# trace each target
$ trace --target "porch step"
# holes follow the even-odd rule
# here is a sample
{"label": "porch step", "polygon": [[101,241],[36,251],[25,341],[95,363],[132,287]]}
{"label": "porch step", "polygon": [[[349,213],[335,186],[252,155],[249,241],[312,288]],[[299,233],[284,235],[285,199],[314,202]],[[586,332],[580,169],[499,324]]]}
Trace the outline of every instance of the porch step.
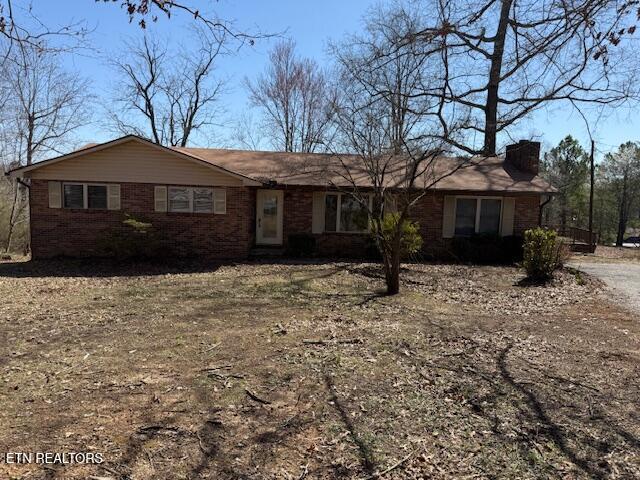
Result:
{"label": "porch step", "polygon": [[255,247],[250,250],[249,255],[250,258],[267,258],[280,257],[284,255],[285,251],[284,247],[264,247]]}

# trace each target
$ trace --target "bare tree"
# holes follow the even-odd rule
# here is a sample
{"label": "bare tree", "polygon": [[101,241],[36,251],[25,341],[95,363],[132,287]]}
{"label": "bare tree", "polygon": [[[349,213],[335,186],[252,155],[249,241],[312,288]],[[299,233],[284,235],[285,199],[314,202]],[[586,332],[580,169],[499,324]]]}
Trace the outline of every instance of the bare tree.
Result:
{"label": "bare tree", "polygon": [[89,103],[90,99],[88,82],[76,73],[68,72],[61,67],[60,59],[57,53],[33,48],[20,48],[5,65],[3,70],[11,97],[4,112],[5,132],[5,145],[11,153],[13,162],[29,165],[50,153],[62,153],[63,148],[69,146],[72,139],[72,133],[85,124],[89,118]]}
{"label": "bare tree", "polygon": [[53,52],[69,51],[84,46],[84,41],[89,32],[84,22],[77,22],[55,27],[46,24],[34,14],[30,4],[26,6],[12,0],[0,0],[0,56],[0,63],[4,63],[13,54],[16,49],[23,48],[46,50]]}
{"label": "bare tree", "polygon": [[235,146],[243,149],[256,151],[261,149],[265,139],[259,127],[250,112],[245,111],[238,115],[232,125],[232,130],[229,137],[229,143]]}
{"label": "bare tree", "polygon": [[[447,111],[462,109],[471,112],[473,121],[467,125],[463,142],[452,138],[453,146],[469,153],[495,154],[497,150],[497,137],[538,109],[556,102],[564,102],[568,105],[592,104],[614,106],[636,97],[638,93],[635,58],[625,47],[625,40],[635,32],[636,2],[619,0],[552,0],[544,2],[536,0],[484,0],[480,2],[468,0],[429,0],[394,7],[397,15],[420,19],[420,24],[403,32],[404,40],[398,47],[417,42],[424,52],[440,52],[440,78],[437,84],[447,84],[442,93],[427,85],[415,95],[434,96],[444,95]],[[479,146],[475,141],[477,135],[482,140]]]}
{"label": "bare tree", "polygon": [[[60,153],[74,142],[73,134],[90,119],[89,108],[90,99],[88,82],[75,73],[69,72],[62,68],[59,53],[46,48],[32,47],[22,44],[7,59],[2,67],[3,91],[7,96],[3,110],[0,139],[4,164],[14,167],[20,165],[29,165],[53,153]],[[26,200],[23,190],[19,184],[13,183],[11,187],[11,210],[9,216],[5,249],[9,250],[15,225],[24,220]]]}
{"label": "bare tree", "polygon": [[289,152],[314,152],[326,142],[330,124],[331,105],[335,95],[327,76],[313,60],[300,58],[295,54],[295,42],[288,40],[277,44],[270,54],[270,63],[265,72],[254,81],[246,79],[245,83],[250,94],[251,103],[262,111],[265,129],[273,139],[274,147]]}
{"label": "bare tree", "polygon": [[428,67],[435,54],[421,50],[416,43],[404,43],[404,30],[415,27],[415,19],[381,10],[367,18],[367,34],[349,38],[343,43],[332,47],[340,72],[340,95],[336,104],[334,119],[337,134],[330,145],[335,157],[340,161],[327,172],[335,187],[350,194],[359,204],[365,220],[369,218],[369,226],[381,254],[388,294],[396,294],[400,287],[400,268],[406,229],[411,219],[411,211],[436,183],[466,165],[471,159],[461,157],[454,161],[444,159],[441,155],[450,149],[450,140],[467,125],[458,118],[448,117],[444,111],[446,104],[446,96],[421,96],[424,84],[430,84],[434,90],[446,88],[446,83],[436,83],[442,78]]}
{"label": "bare tree", "polygon": [[177,146],[186,146],[189,139],[193,134],[214,123],[220,112],[219,100],[225,83],[221,80],[213,78],[217,60],[224,52],[224,38],[215,38],[198,30],[199,47],[196,51],[180,47],[178,53],[172,54],[158,43],[146,37],[140,44],[129,44],[126,56],[113,64],[120,75],[114,96],[115,109],[110,112],[112,126],[120,133],[141,135],[159,144]]}

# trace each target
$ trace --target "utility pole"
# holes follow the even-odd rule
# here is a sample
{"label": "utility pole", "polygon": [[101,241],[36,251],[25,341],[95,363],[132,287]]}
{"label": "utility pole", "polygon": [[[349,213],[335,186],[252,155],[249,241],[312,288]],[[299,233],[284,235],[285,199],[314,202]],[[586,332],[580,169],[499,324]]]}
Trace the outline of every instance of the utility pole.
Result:
{"label": "utility pole", "polygon": [[594,192],[594,172],[595,170],[594,161],[595,142],[591,138],[590,163],[590,185],[589,208],[589,236],[590,244],[593,245],[593,214]]}

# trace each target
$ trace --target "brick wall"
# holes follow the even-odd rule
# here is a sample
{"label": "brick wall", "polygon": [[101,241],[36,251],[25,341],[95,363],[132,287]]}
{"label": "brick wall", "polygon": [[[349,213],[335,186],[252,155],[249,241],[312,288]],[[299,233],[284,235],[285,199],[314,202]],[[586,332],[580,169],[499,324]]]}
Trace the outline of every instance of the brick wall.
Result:
{"label": "brick wall", "polygon": [[[226,215],[183,213],[154,213],[154,184],[121,183],[121,211],[50,209],[48,205],[48,183],[44,180],[32,180],[30,194],[32,249],[34,259],[61,255],[76,256],[99,255],[99,239],[110,231],[121,228],[125,213],[150,221],[167,240],[172,250],[181,255],[197,255],[218,259],[246,258],[255,241],[255,207],[256,189],[248,187],[227,187],[227,211]],[[442,238],[442,217],[444,194],[434,192],[423,197],[414,207],[412,216],[419,224],[426,254],[439,255],[447,250],[449,242]],[[289,234],[300,233],[312,234],[313,187],[285,187],[284,192],[283,241],[286,246]],[[325,233],[315,235],[319,256],[354,257],[362,256],[370,242],[367,235],[346,233]],[[514,234],[518,235],[538,224],[539,198],[535,196],[516,196]]]}
{"label": "brick wall", "polygon": [[[434,192],[426,195],[415,205],[412,211],[412,218],[420,224],[420,230],[423,240],[423,252],[430,256],[446,256],[450,249],[451,239],[442,239],[442,219],[445,193],[440,192]],[[296,233],[312,233],[312,218],[313,188],[307,187],[286,187],[284,191],[283,234],[283,240],[286,246],[288,234]],[[344,233],[324,233],[315,235],[318,252],[320,256],[353,257],[362,256],[369,243],[367,235]],[[517,196],[515,204],[514,235],[522,235],[524,230],[537,226],[538,222],[539,202],[539,196]]]}
{"label": "brick wall", "polygon": [[72,256],[85,256],[100,255],[99,239],[122,226],[122,222],[127,212],[136,218],[151,222],[166,242],[170,249],[178,255],[195,255],[217,259],[246,258],[252,243],[250,220],[255,209],[252,199],[253,192],[248,187],[226,187],[227,203],[227,213],[222,215],[190,213],[163,213],[154,211],[154,184],[121,183],[121,210],[116,211],[73,209],[49,209],[48,204],[48,181],[33,179],[30,190],[31,240],[33,258],[44,258],[63,255]]}
{"label": "brick wall", "polygon": [[538,196],[516,196],[514,222],[514,235],[522,236],[526,230],[539,225],[540,200]]}

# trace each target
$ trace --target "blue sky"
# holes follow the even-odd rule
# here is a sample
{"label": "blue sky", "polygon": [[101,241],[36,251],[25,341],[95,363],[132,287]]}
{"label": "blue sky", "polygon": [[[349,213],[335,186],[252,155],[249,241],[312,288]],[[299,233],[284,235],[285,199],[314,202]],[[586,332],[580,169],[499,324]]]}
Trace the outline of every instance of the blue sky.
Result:
{"label": "blue sky", "polygon": [[[322,65],[330,65],[326,46],[330,39],[337,40],[349,33],[357,32],[362,27],[362,16],[373,3],[369,0],[324,0],[320,2],[305,0],[221,0],[217,1],[193,1],[204,13],[211,5],[222,19],[235,19],[238,27],[249,30],[254,29],[270,32],[284,32],[297,42],[299,54],[313,58]],[[93,31],[89,40],[95,51],[69,55],[65,60],[70,68],[78,70],[88,77],[99,96],[99,104],[104,105],[112,86],[113,71],[107,62],[109,58],[119,54],[122,39],[140,37],[145,34],[137,24],[128,22],[128,18],[118,1],[114,3],[95,2],[91,0],[40,1],[34,3],[34,13],[49,25],[66,24],[73,20],[84,20]],[[254,47],[244,47],[238,54],[223,60],[218,71],[228,80],[228,93],[223,100],[228,112],[220,123],[227,124],[248,108],[247,95],[242,83],[244,77],[253,78],[265,68],[268,51],[276,40],[262,40]],[[517,131],[512,132],[514,136],[526,138],[536,134],[547,148],[556,144],[567,134],[572,134],[586,145],[588,138],[582,117],[564,106],[536,113],[534,117],[520,124]],[[640,125],[635,111],[621,110],[597,121],[595,115],[590,115],[592,122],[597,124],[594,129],[598,150],[603,153],[628,140],[639,140],[637,132]],[[190,18],[180,15],[168,20],[162,18],[155,24],[149,23],[147,34],[159,36],[168,42],[182,41],[187,38]],[[103,106],[96,106],[96,122],[83,128],[80,134],[82,141],[104,141],[114,136],[98,122]],[[229,132],[222,129],[211,146],[231,146],[228,139]]]}

